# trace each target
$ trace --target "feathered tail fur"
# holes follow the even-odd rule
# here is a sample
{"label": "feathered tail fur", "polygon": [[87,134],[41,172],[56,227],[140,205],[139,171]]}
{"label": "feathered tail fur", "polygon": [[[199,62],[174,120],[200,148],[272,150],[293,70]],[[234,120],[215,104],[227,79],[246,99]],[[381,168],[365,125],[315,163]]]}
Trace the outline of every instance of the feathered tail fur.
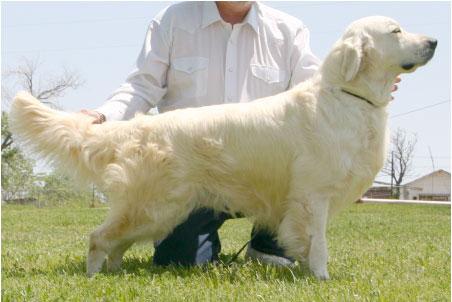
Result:
{"label": "feathered tail fur", "polygon": [[10,127],[12,132],[28,146],[44,158],[55,164],[70,174],[75,174],[77,180],[92,181],[91,176],[93,171],[97,168],[91,160],[92,154],[89,141],[95,141],[94,137],[98,131],[93,131],[93,127],[91,119],[83,114],[75,113],[68,113],[52,109],[44,105],[38,100],[28,93],[24,92],[20,92],[16,96],[12,104],[10,115]]}

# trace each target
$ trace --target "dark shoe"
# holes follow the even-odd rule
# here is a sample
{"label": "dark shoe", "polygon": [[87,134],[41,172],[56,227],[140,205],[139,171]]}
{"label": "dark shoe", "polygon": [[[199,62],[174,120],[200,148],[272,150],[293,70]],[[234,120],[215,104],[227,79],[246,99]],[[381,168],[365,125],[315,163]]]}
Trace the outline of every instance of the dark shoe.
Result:
{"label": "dark shoe", "polygon": [[289,268],[295,267],[295,261],[292,260],[288,258],[280,256],[268,254],[261,252],[251,247],[249,243],[245,257],[246,259],[250,259],[257,260],[263,263],[271,265],[287,267],[291,267]]}

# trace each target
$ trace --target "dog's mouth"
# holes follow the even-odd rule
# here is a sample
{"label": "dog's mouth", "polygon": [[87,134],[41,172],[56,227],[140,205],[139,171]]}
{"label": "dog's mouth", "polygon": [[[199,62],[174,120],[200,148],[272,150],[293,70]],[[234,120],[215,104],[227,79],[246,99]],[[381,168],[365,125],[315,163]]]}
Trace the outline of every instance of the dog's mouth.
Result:
{"label": "dog's mouth", "polygon": [[422,66],[428,63],[432,58],[435,52],[435,50],[433,49],[424,49],[423,51],[419,51],[417,54],[417,56],[422,60],[419,62],[415,62],[417,63],[411,62],[403,63],[401,64],[401,68],[406,71],[411,71],[417,67]]}
{"label": "dog's mouth", "polygon": [[406,64],[402,64],[401,67],[403,69],[407,71],[408,71],[414,68],[417,65],[414,63],[404,63]]}

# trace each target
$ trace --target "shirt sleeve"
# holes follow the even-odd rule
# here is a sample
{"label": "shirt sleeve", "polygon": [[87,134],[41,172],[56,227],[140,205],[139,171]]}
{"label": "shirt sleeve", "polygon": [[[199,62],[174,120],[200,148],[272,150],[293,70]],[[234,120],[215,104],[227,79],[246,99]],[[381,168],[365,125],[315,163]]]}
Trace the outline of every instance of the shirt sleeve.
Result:
{"label": "shirt sleeve", "polygon": [[297,32],[294,43],[294,47],[292,52],[291,61],[292,73],[290,83],[290,88],[310,78],[316,71],[320,65],[321,61],[312,53],[310,46],[310,33],[307,27],[303,27]]}
{"label": "shirt sleeve", "polygon": [[166,83],[166,77],[169,61],[170,44],[168,40],[167,30],[162,26],[158,20],[154,19],[148,29],[142,49],[137,59],[135,68],[129,75],[126,80],[108,99],[102,106],[95,110],[105,115],[107,121],[114,120],[126,120],[134,117],[137,112],[141,112],[145,113],[158,104],[167,92]]}

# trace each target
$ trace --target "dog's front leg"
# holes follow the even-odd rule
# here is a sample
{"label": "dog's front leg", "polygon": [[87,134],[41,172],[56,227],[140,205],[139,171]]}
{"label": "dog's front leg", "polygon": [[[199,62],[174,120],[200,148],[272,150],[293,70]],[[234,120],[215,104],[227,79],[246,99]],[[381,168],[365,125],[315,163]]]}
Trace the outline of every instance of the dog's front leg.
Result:
{"label": "dog's front leg", "polygon": [[328,203],[319,198],[312,198],[300,197],[298,198],[291,198],[286,212],[279,227],[277,239],[279,244],[285,249],[286,255],[294,258],[302,262],[307,260],[309,267],[318,279],[329,279],[327,268],[328,255],[326,239],[326,230],[328,211]]}
{"label": "dog's front leg", "polygon": [[308,257],[309,267],[316,277],[323,280],[329,279],[329,274],[327,268],[328,256],[328,252],[326,236],[328,217],[329,202],[327,200],[314,198],[311,202],[310,206],[311,212],[311,222],[307,229],[310,236],[310,243],[311,243]]}

